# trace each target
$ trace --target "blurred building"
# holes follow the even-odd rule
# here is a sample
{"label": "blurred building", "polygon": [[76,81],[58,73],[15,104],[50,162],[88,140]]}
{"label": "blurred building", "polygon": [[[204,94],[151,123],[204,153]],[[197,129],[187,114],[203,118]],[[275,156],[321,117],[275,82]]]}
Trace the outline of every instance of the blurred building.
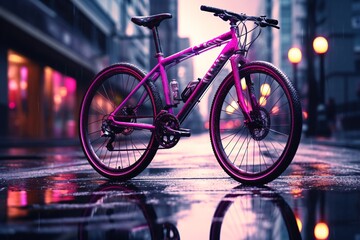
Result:
{"label": "blurred building", "polygon": [[[357,123],[360,119],[360,0],[346,0],[342,1],[330,0],[309,0],[301,1],[279,0],[265,0],[259,11],[259,15],[266,15],[279,20],[280,30],[264,31],[254,46],[259,49],[272,49],[272,62],[288,75],[292,81],[295,74],[287,55],[290,47],[299,47],[303,57],[297,68],[298,89],[301,96],[304,111],[308,113],[311,103],[318,104],[320,92],[319,86],[320,78],[320,59],[313,50],[312,41],[317,36],[324,36],[329,41],[329,49],[325,56],[325,103],[330,99],[334,99],[339,120],[342,124],[343,130],[360,129]],[[251,58],[256,59],[269,60],[267,51],[253,51]],[[314,95],[314,99],[309,99],[310,93]],[[267,41],[271,35],[272,42]]]}
{"label": "blurred building", "polygon": [[[163,21],[158,29],[164,56],[168,56],[177,52],[181,49],[179,48],[178,25],[178,0],[165,0],[167,1],[159,0],[150,0],[150,14],[169,13],[173,14],[171,19],[167,19]],[[150,51],[150,62],[151,66],[155,66],[157,63],[155,56],[155,46],[153,40],[151,40]],[[167,71],[169,78],[177,78],[177,71],[178,71],[176,67],[172,68]]]}
{"label": "blurred building", "polygon": [[86,88],[95,74],[102,68],[112,63],[120,61],[129,61],[144,68],[148,67],[149,52],[146,46],[148,39],[142,37],[142,29],[135,28],[130,24],[130,15],[148,15],[149,0],[126,1],[120,0],[89,0],[85,1],[69,0],[31,0],[27,1],[19,0],[11,1],[0,1],[0,24],[3,34],[0,35],[0,84],[5,87],[0,87],[0,108],[1,122],[0,139],[7,140],[11,138],[18,139],[22,138],[35,139],[64,138],[73,138],[77,136],[77,128],[78,110],[81,99]]}
{"label": "blurred building", "polygon": [[316,34],[326,37],[329,43],[329,49],[325,56],[325,102],[333,98],[337,107],[337,112],[342,121],[342,126],[344,130],[360,129],[359,123],[360,119],[360,28],[360,1],[356,0],[330,1],[318,0],[318,7],[319,11],[317,15],[316,22],[317,27]]}
{"label": "blurred building", "polygon": [[[191,58],[179,64],[177,68],[178,72],[177,77],[178,82],[179,80],[180,92],[184,91],[184,90],[189,83],[195,79],[194,74],[194,69],[193,58]],[[187,118],[184,122],[182,126],[182,127],[191,129],[191,133],[197,133],[202,132],[204,128],[203,121],[202,117],[201,116],[200,111],[198,106],[196,106],[193,111],[189,114]],[[190,39],[188,38],[179,38],[179,50],[185,49],[189,47],[190,47]]]}
{"label": "blurred building", "polygon": [[[115,59],[123,61],[132,63],[138,66],[144,70],[148,70],[150,67],[150,63],[149,61],[150,55],[151,31],[146,28],[138,26],[131,21],[131,17],[136,16],[145,16],[150,14],[150,4],[149,0],[118,0],[121,12],[120,13],[120,24],[117,30],[117,36],[114,40],[119,44],[114,44],[119,48],[112,50],[117,54]],[[103,0],[98,0],[96,1],[103,2]]]}

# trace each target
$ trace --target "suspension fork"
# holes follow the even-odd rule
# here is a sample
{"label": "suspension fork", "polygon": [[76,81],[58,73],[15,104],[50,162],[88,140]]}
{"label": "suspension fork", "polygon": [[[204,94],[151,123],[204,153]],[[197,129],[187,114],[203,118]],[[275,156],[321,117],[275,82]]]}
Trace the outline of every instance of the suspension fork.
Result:
{"label": "suspension fork", "polygon": [[252,81],[251,80],[249,76],[245,76],[246,85],[248,86],[250,97],[250,103],[247,104],[246,104],[241,84],[240,74],[239,70],[239,66],[244,64],[247,62],[245,58],[242,54],[234,54],[230,59],[234,81],[235,86],[238,99],[238,103],[241,110],[245,118],[245,122],[251,122],[252,118],[250,114],[251,110],[249,107],[249,104],[250,104],[252,109],[254,109],[257,105],[257,101],[253,93]]}

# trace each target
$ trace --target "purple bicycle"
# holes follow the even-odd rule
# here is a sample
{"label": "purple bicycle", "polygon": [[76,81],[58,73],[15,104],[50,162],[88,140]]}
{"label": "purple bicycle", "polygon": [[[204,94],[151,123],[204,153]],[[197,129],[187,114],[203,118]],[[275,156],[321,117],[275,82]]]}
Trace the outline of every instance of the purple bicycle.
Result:
{"label": "purple bicycle", "polygon": [[[288,167],[296,153],[301,138],[302,120],[301,105],[295,89],[287,77],[278,69],[269,63],[261,61],[249,61],[245,58],[252,44],[260,34],[263,27],[279,28],[277,20],[240,14],[213,7],[201,6],[201,10],[209,12],[230,23],[230,31],[199,45],[186,49],[167,57],[163,55],[157,29],[161,22],[172,17],[168,12],[150,16],[132,17],[132,23],[152,29],[155,45],[158,64],[147,74],[135,66],[127,63],[120,63],[107,67],[97,74],[83,98],[80,113],[80,139],[84,152],[93,168],[108,179],[127,180],[136,176],[148,166],[159,148],[170,148],[176,145],[181,137],[190,137],[190,130],[181,128],[183,122],[228,60],[230,61],[232,72],[223,79],[215,95],[211,109],[209,125],[211,143],[217,160],[226,173],[239,182],[247,184],[265,184],[275,179]],[[166,70],[183,61],[219,46],[224,46],[221,52],[203,78],[198,81],[192,81],[181,92],[176,81],[168,81]],[[248,33],[258,29],[258,36],[247,42]],[[162,96],[154,83],[161,78]],[[247,22],[253,22],[251,29],[247,27]],[[175,114],[174,107],[178,109]]]}

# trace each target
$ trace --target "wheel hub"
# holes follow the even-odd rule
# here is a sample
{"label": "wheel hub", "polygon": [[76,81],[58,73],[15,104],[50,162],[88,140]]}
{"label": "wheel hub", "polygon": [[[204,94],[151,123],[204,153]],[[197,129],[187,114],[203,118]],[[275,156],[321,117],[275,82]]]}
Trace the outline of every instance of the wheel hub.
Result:
{"label": "wheel hub", "polygon": [[262,140],[268,135],[271,121],[270,120],[270,116],[268,112],[265,108],[260,107],[250,113],[252,120],[252,121],[247,124],[248,128],[253,139],[257,141],[261,141]]}
{"label": "wheel hub", "polygon": [[[117,134],[130,135],[134,130],[134,128],[130,127],[122,127],[115,124],[113,120],[107,118],[107,119],[103,121],[102,127],[102,131],[105,135],[106,132],[114,132],[112,133]],[[133,108],[126,107],[122,109],[121,108],[120,114],[115,116],[114,115],[114,120],[117,121],[122,122],[126,122],[135,123],[136,121],[136,113]]]}

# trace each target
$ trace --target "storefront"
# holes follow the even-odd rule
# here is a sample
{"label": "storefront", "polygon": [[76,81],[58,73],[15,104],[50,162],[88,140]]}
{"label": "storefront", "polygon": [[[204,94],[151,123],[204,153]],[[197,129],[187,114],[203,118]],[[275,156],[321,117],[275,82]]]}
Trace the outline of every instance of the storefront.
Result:
{"label": "storefront", "polygon": [[77,95],[76,97],[77,84],[76,79],[68,76],[48,66],[42,66],[33,60],[10,49],[8,52],[8,135],[14,137],[37,138],[72,138],[76,136],[76,117]]}
{"label": "storefront", "polygon": [[22,139],[27,143],[36,140],[62,139],[77,138],[77,124],[79,116],[79,108],[82,97],[95,73],[109,64],[109,56],[108,51],[112,45],[111,31],[114,27],[114,24],[105,13],[96,8],[93,2],[86,2],[87,6],[79,6],[72,1],[30,1],[15,0],[11,1],[0,1],[0,26],[4,34],[0,34],[0,144],[17,143]]}

